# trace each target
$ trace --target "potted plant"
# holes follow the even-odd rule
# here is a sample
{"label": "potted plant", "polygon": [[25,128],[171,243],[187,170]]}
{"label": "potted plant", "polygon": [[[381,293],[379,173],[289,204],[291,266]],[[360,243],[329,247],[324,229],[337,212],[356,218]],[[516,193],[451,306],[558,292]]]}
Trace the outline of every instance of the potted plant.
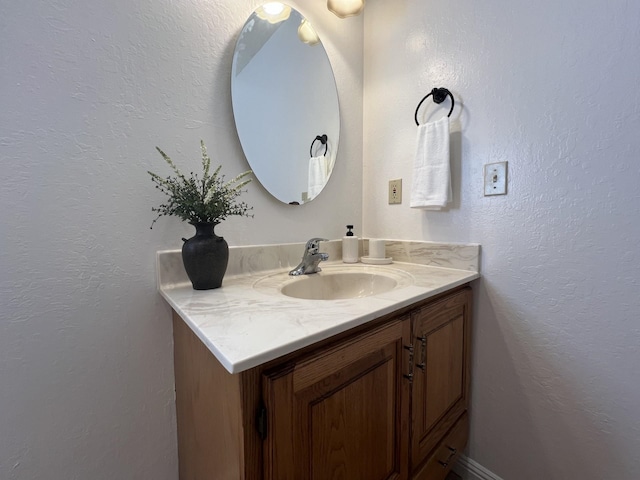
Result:
{"label": "potted plant", "polygon": [[203,170],[201,178],[192,172],[188,177],[182,173],[167,154],[157,147],[159,153],[174,172],[175,176],[162,177],[150,171],[148,172],[156,188],[168,196],[167,202],[151,209],[159,214],[152,222],[151,228],[161,216],[177,216],[193,225],[196,229],[196,235],[188,240],[183,238],[182,256],[185,268],[195,290],[220,288],[228,263],[228,245],[223,237],[218,237],[214,231],[215,226],[230,216],[254,216],[248,213],[253,209],[244,202],[237,200],[251,179],[245,178],[252,172],[247,170],[226,183],[221,173],[221,164],[211,174],[211,161],[207,153],[205,144],[201,139],[202,164]]}

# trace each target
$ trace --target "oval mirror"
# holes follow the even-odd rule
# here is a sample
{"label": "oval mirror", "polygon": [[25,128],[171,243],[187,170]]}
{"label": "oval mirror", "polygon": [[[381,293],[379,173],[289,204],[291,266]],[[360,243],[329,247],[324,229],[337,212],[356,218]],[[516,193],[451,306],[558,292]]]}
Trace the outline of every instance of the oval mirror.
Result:
{"label": "oval mirror", "polygon": [[270,193],[280,201],[290,204],[302,204],[315,198],[328,182],[334,167],[339,140],[340,120],[337,89],[332,69],[326,52],[310,22],[290,6],[277,2],[270,2],[256,9],[246,22],[237,40],[232,65],[231,95],[236,128],[245,155],[255,176]]}

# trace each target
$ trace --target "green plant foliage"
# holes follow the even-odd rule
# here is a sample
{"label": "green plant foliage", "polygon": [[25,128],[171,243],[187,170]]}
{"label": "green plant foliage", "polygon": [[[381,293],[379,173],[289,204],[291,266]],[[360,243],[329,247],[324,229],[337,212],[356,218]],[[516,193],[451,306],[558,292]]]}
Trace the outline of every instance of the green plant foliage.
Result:
{"label": "green plant foliage", "polygon": [[203,170],[202,178],[192,172],[189,177],[185,176],[170,158],[157,146],[157,150],[176,175],[164,178],[150,171],[151,180],[155,183],[155,187],[168,196],[167,202],[151,209],[159,214],[152,222],[151,229],[160,216],[176,216],[191,223],[220,223],[228,217],[233,215],[252,217],[249,213],[252,209],[244,202],[237,200],[244,188],[251,180],[247,176],[251,174],[250,170],[242,173],[229,181],[225,182],[224,175],[220,174],[221,165],[216,168],[211,175],[211,160],[207,154],[206,147],[201,139],[202,163]]}

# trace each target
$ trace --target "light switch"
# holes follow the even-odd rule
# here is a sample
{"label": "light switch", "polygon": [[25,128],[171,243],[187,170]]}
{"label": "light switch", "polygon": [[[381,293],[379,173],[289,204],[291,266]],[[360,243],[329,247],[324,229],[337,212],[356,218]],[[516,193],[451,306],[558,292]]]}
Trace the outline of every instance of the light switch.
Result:
{"label": "light switch", "polygon": [[507,162],[497,162],[499,163],[486,164],[484,167],[484,196],[499,195],[505,195],[507,192]]}

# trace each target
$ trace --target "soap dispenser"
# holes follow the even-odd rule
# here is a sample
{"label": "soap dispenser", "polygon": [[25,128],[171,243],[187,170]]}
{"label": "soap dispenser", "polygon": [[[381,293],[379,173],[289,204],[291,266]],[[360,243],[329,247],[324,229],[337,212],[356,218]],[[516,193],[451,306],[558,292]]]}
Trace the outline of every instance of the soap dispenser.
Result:
{"label": "soap dispenser", "polygon": [[352,233],[353,225],[347,225],[347,231],[345,235],[342,240],[342,257],[343,263],[357,263],[359,260],[359,238]]}

